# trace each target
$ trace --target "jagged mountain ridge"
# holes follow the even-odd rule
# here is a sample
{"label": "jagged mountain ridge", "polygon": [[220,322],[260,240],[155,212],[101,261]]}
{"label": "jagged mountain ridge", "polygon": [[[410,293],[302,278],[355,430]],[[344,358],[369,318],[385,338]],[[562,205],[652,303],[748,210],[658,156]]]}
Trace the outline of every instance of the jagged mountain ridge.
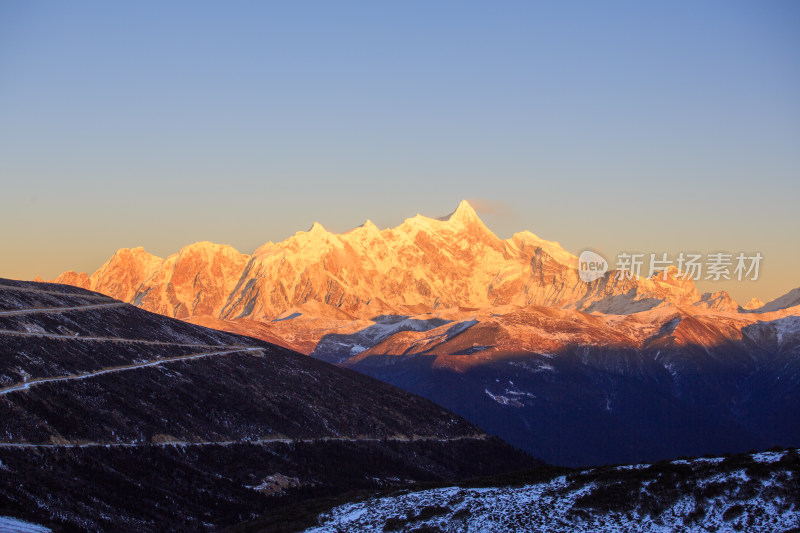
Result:
{"label": "jagged mountain ridge", "polygon": [[482,308],[503,305],[539,305],[611,313],[628,313],[665,305],[687,305],[735,311],[739,306],[723,292],[699,296],[691,280],[682,280],[672,270],[666,280],[660,277],[627,279],[616,271],[588,284],[578,278],[577,259],[557,243],[543,239],[525,230],[506,240],[499,239],[484,224],[465,200],[450,216],[440,220],[417,215],[394,228],[380,230],[370,221],[344,234],[332,234],[318,224],[279,243],[268,242],[247,256],[228,246],[205,242],[193,244],[162,260],[141,249],[121,249],[92,275],[70,271],[53,280],[97,291],[157,313],[176,318],[207,317],[224,320],[248,319],[267,322],[284,316],[305,314],[342,319],[366,319],[383,314],[416,314],[454,307]]}
{"label": "jagged mountain ridge", "polygon": [[[350,333],[331,333],[323,337],[311,355],[362,372],[435,401],[515,445],[553,464],[583,465],[658,460],[677,456],[747,450],[775,445],[798,445],[800,438],[800,306],[768,313],[729,313],[697,308],[670,306],[628,315],[591,315],[579,311],[541,307],[476,310],[466,319],[458,312],[408,317],[384,317],[366,329]],[[586,446],[585,436],[592,435],[592,446]]]}

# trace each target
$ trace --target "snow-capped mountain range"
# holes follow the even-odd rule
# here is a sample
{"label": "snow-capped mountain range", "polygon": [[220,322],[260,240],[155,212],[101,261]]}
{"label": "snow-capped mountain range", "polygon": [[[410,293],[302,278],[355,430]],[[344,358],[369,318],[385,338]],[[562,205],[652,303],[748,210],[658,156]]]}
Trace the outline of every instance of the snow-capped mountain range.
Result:
{"label": "snow-capped mountain range", "polygon": [[556,243],[524,230],[503,241],[489,230],[465,200],[450,216],[440,220],[417,215],[394,228],[380,230],[370,221],[344,234],[333,234],[317,224],[279,243],[266,243],[249,256],[229,246],[203,242],[193,244],[164,259],[149,254],[143,248],[121,249],[92,275],[68,271],[53,281],[88,288],[158,313],[177,318],[208,316],[226,320],[245,319],[268,321],[293,313],[309,313],[316,316],[368,318],[381,314],[415,314],[456,307],[482,308],[506,305],[525,306],[534,305],[619,314],[645,310],[664,305],[686,305],[735,312],[739,306],[724,292],[700,295],[690,280],[682,280],[672,271],[666,280],[659,277],[626,279],[615,271],[592,283],[580,281],[576,258]]}

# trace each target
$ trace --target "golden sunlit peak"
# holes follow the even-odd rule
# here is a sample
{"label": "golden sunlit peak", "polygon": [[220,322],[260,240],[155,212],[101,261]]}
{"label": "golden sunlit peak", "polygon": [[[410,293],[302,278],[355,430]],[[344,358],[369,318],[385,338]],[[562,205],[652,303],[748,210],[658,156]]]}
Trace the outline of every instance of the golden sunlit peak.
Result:
{"label": "golden sunlit peak", "polygon": [[438,220],[455,222],[459,221],[464,222],[476,220],[479,220],[476,212],[467,200],[462,200],[459,204],[455,211],[444,217],[442,217]]}
{"label": "golden sunlit peak", "polygon": [[366,229],[372,230],[373,229],[378,230],[377,226],[370,220],[368,219],[359,227]]}
{"label": "golden sunlit peak", "polygon": [[310,228],[309,227],[308,233],[315,234],[324,233],[328,233],[326,229],[318,222],[314,222]]}

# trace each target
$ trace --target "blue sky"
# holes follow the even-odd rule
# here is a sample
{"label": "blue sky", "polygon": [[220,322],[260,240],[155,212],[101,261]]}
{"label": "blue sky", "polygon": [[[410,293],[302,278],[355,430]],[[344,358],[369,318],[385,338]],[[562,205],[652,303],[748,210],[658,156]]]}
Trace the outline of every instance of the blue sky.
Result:
{"label": "blue sky", "polygon": [[613,258],[618,251],[759,251],[765,256],[761,283],[709,284],[704,290],[727,289],[738,299],[771,298],[800,285],[800,209],[800,3],[794,2],[151,2],[47,2],[7,0],[0,4],[0,229],[4,248],[0,277],[52,277],[67,269],[92,271],[119,247],[142,246],[163,257],[196,240],[224,241],[247,253],[268,240],[281,240],[317,220],[333,231],[345,231],[369,218],[384,228],[418,212],[434,216],[449,213],[462,198],[481,198],[504,207],[483,218],[502,238],[526,228],[573,251],[594,247]]}

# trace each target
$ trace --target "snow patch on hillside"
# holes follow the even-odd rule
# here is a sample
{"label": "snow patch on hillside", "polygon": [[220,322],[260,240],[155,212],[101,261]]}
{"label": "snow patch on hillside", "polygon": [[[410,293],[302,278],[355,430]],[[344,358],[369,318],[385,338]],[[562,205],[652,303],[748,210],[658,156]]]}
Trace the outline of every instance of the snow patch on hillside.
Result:
{"label": "snow patch on hillside", "polygon": [[0,532],[7,533],[44,533],[52,531],[48,528],[13,518],[10,517],[0,516]]}

